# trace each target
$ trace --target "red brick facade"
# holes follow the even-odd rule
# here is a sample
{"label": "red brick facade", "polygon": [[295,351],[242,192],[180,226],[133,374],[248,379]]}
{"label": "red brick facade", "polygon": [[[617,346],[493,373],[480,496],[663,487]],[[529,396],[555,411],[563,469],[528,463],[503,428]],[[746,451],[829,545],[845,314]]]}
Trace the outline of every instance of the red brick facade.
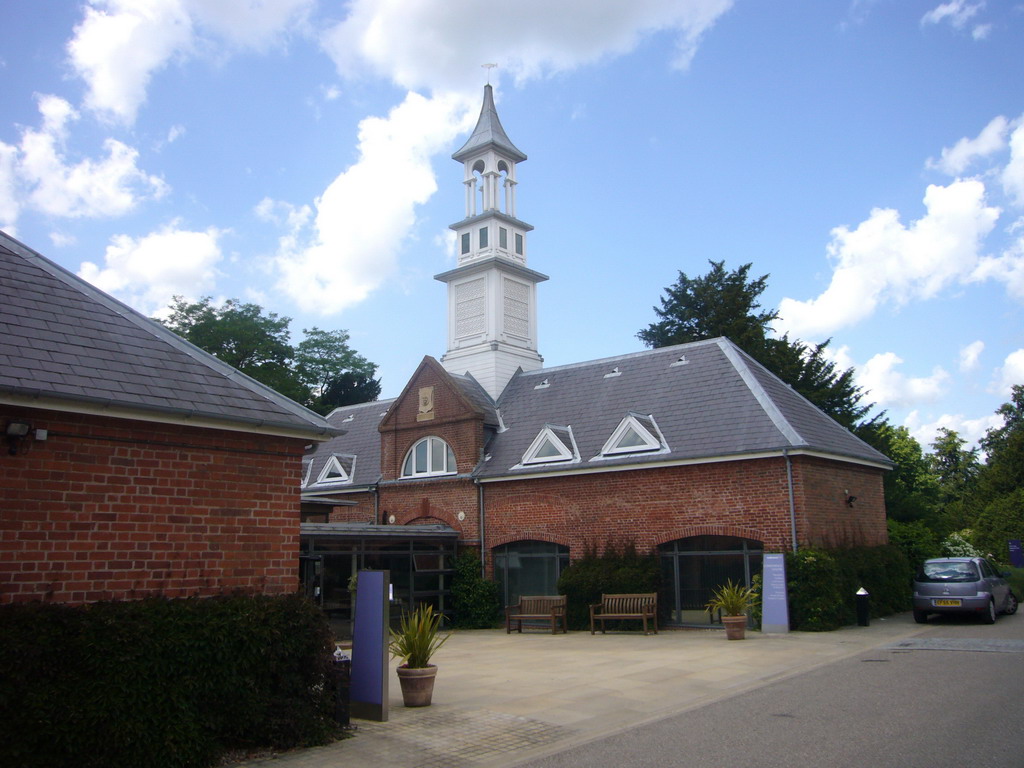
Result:
{"label": "red brick facade", "polygon": [[[379,487],[380,521],[400,525],[440,521],[459,531],[462,543],[478,545],[481,500],[485,511],[484,547],[489,563],[493,548],[514,541],[537,540],[569,546],[571,558],[581,556],[588,547],[601,550],[606,543],[634,543],[641,552],[675,540],[700,535],[727,535],[762,541],[767,552],[792,549],[792,521],[795,517],[798,544],[831,547],[885,544],[887,539],[881,469],[835,460],[799,455],[790,456],[790,471],[785,457],[755,458],[643,469],[476,483],[467,476],[482,456],[484,432],[482,417],[430,365],[421,367],[382,425],[382,480]],[[458,476],[415,480],[399,479],[402,462],[412,444],[429,434],[443,438],[454,450],[458,465]],[[430,420],[417,420],[417,393],[420,387],[434,387],[435,413]],[[351,508],[337,508],[332,520],[351,520]],[[793,494],[792,515],[790,509],[790,474]]]}
{"label": "red brick facade", "polygon": [[170,597],[214,594],[237,589],[277,595],[296,590],[299,529],[299,481],[305,440],[300,439],[0,406],[0,423],[12,418],[28,419],[34,427],[49,430],[46,441],[35,441],[20,455],[0,454],[0,603],[39,600],[72,603],[162,595]]}

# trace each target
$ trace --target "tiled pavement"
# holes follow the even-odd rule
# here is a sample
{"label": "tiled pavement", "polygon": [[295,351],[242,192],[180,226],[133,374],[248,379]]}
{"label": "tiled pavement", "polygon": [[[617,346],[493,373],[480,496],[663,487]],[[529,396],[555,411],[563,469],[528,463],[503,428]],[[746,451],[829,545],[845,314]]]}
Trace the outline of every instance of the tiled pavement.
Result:
{"label": "tiled pavement", "polygon": [[297,751],[240,764],[246,768],[326,768],[369,765],[381,768],[473,768],[514,765],[645,722],[655,720],[914,635],[922,630],[906,614],[835,632],[770,635],[748,632],[746,641],[728,642],[720,630],[668,630],[653,636],[630,633],[552,635],[539,631],[507,636],[504,631],[457,631],[435,657],[439,670],[431,708],[404,709],[395,673],[390,675],[389,721],[381,723],[357,720],[353,737],[325,747]]}

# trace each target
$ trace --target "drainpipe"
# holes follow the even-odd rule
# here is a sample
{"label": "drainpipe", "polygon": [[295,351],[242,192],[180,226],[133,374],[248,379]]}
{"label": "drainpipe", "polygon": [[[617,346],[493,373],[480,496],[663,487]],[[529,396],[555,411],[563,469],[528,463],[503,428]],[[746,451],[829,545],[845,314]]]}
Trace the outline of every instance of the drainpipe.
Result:
{"label": "drainpipe", "polygon": [[786,466],[788,490],[790,521],[791,525],[792,547],[793,553],[797,552],[798,546],[796,526],[793,477],[791,460],[787,448],[783,450]]}
{"label": "drainpipe", "polygon": [[376,483],[373,487],[374,509],[374,518],[373,525],[380,525],[379,496],[379,487]]}
{"label": "drainpipe", "polygon": [[480,555],[481,577],[486,579],[486,563],[485,540],[485,518],[484,487],[477,477],[473,480],[478,489],[479,525]]}

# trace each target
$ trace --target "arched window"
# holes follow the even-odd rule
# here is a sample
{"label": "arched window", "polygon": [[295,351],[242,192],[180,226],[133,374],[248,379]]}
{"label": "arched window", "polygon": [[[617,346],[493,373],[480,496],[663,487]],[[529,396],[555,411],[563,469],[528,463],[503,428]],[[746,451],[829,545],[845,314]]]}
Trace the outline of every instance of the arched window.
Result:
{"label": "arched window", "polygon": [[404,461],[402,471],[402,477],[421,477],[451,474],[456,473],[456,463],[453,451],[443,439],[431,436],[420,440],[411,447]]}

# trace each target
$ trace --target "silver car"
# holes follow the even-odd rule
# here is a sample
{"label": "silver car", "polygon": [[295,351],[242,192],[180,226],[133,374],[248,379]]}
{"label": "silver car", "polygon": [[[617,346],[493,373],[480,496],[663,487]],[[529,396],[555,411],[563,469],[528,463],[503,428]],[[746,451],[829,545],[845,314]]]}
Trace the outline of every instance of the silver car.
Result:
{"label": "silver car", "polygon": [[977,615],[986,624],[994,623],[997,613],[1012,614],[1016,612],[1018,601],[1006,579],[1007,574],[999,574],[986,559],[979,557],[950,557],[926,560],[913,583],[913,614],[916,622],[925,623],[930,613],[960,613]]}

